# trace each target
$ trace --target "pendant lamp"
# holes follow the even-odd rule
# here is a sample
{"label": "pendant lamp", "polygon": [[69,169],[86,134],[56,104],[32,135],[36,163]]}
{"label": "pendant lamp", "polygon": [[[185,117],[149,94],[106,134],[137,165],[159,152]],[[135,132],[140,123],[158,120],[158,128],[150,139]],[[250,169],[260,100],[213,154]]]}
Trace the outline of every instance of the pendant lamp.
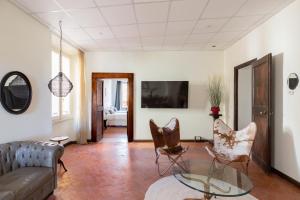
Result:
{"label": "pendant lamp", "polygon": [[70,93],[73,88],[73,84],[72,83],[69,79],[62,71],[62,21],[59,21],[60,33],[60,43],[59,62],[59,72],[54,78],[49,81],[48,87],[52,94],[57,97],[65,97]]}

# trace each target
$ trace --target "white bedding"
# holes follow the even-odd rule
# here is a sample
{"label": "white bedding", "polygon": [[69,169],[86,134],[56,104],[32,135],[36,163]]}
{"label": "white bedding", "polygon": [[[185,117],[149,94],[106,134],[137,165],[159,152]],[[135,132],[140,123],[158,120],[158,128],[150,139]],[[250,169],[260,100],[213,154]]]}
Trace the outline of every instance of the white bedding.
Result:
{"label": "white bedding", "polygon": [[109,112],[106,116],[107,122],[107,126],[127,126],[127,111],[117,111],[111,114]]}

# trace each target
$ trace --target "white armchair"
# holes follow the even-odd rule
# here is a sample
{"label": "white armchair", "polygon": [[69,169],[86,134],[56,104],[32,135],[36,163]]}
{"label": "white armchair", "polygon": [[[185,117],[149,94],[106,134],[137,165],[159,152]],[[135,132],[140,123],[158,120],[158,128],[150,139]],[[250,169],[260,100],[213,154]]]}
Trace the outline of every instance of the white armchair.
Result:
{"label": "white armchair", "polygon": [[244,169],[244,163],[246,164],[245,169],[248,175],[248,167],[250,160],[251,152],[252,148],[255,138],[257,128],[255,123],[251,122],[247,127],[243,129],[238,131],[234,131],[221,120],[217,119],[214,123],[214,146],[212,147],[207,146],[206,149],[211,156],[218,162],[223,163],[227,165],[236,162],[241,162]]}

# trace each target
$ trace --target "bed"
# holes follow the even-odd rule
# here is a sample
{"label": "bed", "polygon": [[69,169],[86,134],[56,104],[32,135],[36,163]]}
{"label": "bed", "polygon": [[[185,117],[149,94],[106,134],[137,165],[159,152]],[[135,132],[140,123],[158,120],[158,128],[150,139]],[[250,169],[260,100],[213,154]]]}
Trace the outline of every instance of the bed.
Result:
{"label": "bed", "polygon": [[106,125],[109,126],[127,126],[127,111],[118,111],[111,113],[107,113],[106,116],[106,121],[107,119]]}

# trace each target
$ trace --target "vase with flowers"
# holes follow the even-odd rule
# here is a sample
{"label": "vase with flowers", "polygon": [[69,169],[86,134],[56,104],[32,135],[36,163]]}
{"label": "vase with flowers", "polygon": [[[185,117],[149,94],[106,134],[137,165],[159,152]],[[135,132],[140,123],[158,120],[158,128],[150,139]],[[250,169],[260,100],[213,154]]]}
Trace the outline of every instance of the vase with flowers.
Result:
{"label": "vase with flowers", "polygon": [[220,107],[221,102],[223,97],[223,89],[222,78],[219,76],[214,76],[209,78],[208,91],[209,95],[209,99],[211,106],[211,111],[213,115],[219,115]]}

